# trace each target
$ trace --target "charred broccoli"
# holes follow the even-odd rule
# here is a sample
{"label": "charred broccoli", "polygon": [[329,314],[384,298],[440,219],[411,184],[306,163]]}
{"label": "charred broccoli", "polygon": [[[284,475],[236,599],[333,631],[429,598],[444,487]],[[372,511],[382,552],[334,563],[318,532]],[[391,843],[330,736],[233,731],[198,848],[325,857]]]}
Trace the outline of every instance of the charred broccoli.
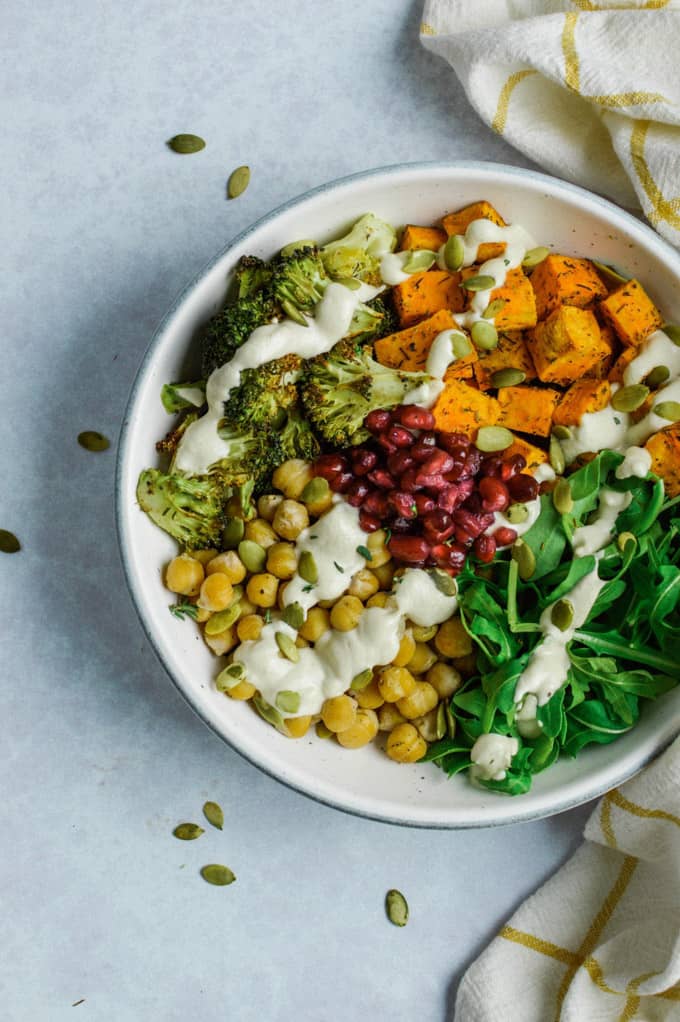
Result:
{"label": "charred broccoli", "polygon": [[225,493],[221,479],[217,476],[192,477],[177,473],[166,474],[156,469],[148,469],[141,472],[137,487],[137,498],[140,505],[154,523],[170,534],[184,547],[200,549],[219,546],[224,522]]}
{"label": "charred broccoli", "polygon": [[393,227],[373,214],[369,213],[362,216],[345,236],[322,247],[320,251],[321,259],[328,275],[333,278],[344,278],[355,277],[367,283],[377,286],[381,286],[380,261],[383,255],[394,250],[396,246],[396,233]]}
{"label": "charred broccoli", "polygon": [[326,440],[336,446],[358,444],[369,436],[363,425],[366,415],[375,408],[391,408],[401,403],[409,391],[433,379],[425,372],[405,372],[386,367],[375,361],[366,349],[344,340],[327,353],[308,361],[301,385],[301,395],[305,412],[315,430]]}
{"label": "charred broccoli", "polygon": [[229,422],[242,429],[278,428],[285,420],[286,411],[296,403],[298,399],[296,384],[302,370],[303,360],[299,355],[291,354],[274,360],[256,369],[244,370],[241,375],[241,382],[230,394],[225,406],[224,413]]}

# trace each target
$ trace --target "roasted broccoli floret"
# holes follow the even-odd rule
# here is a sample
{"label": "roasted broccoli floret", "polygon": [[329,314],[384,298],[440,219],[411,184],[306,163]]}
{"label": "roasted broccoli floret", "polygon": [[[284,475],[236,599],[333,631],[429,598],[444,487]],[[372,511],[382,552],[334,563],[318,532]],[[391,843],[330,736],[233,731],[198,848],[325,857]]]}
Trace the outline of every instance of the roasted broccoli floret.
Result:
{"label": "roasted broccoli floret", "polygon": [[305,418],[303,410],[299,403],[287,409],[286,421],[279,429],[277,436],[278,444],[284,460],[292,458],[300,458],[311,462],[320,454],[320,445],[310,426],[309,421]]}
{"label": "roasted broccoli floret", "polygon": [[298,401],[296,384],[301,372],[303,361],[299,355],[289,354],[257,368],[243,371],[239,386],[232,391],[225,405],[224,414],[228,421],[241,429],[250,430],[263,428],[276,429],[285,421],[286,411]]}
{"label": "roasted broccoli floret", "polygon": [[259,291],[251,295],[237,299],[229,304],[206,324],[202,340],[202,373],[206,379],[217,368],[230,361],[236,351],[248,338],[256,328],[270,322],[278,312],[277,304],[269,292]]}
{"label": "roasted broccoli floret", "polygon": [[285,255],[280,255],[272,261],[272,291],[283,312],[292,318],[300,320],[299,314],[304,313],[311,314],[314,307],[321,298],[328,283],[328,279],[317,249],[309,246]]}
{"label": "roasted broccoli floret", "polygon": [[333,278],[345,278],[354,277],[376,286],[381,286],[380,263],[381,257],[396,247],[396,233],[393,227],[373,214],[369,213],[361,217],[344,237],[327,244],[320,249],[321,258],[328,275]]}
{"label": "roasted broccoli floret", "polygon": [[328,353],[320,355],[309,361],[301,383],[301,393],[304,409],[315,430],[326,440],[336,446],[354,445],[362,441],[369,435],[363,424],[366,415],[374,409],[383,408],[389,409],[401,403],[406,393],[433,378],[423,372],[405,372],[383,366],[374,360],[367,349],[345,340],[338,344]]}
{"label": "roasted broccoli floret", "polygon": [[174,537],[182,546],[195,549],[219,547],[224,523],[225,494],[221,479],[217,476],[206,476],[192,477],[177,473],[166,474],[156,469],[146,469],[140,475],[137,487],[137,498],[141,507],[157,525]]}

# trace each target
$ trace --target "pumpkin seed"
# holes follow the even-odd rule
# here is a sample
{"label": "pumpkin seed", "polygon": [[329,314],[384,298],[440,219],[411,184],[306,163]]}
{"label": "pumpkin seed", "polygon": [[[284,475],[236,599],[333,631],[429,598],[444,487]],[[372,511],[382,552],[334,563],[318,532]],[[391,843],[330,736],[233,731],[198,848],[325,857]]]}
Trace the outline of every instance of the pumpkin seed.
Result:
{"label": "pumpkin seed", "polygon": [[209,883],[216,886],[227,886],[234,882],[236,878],[233,872],[226,866],[219,864],[209,864],[201,868],[200,873],[204,880]]}
{"label": "pumpkin seed", "polygon": [[430,571],[430,576],[438,590],[447,596],[454,596],[457,592],[457,584],[454,578],[440,568],[435,568]]}
{"label": "pumpkin seed", "polygon": [[[300,693],[288,690],[283,690],[276,694],[276,707],[283,712],[291,714],[297,713],[299,709],[301,700]],[[282,634],[277,632],[277,639],[279,634]]]}
{"label": "pumpkin seed", "polygon": [[667,324],[662,325],[662,330],[676,346],[680,346],[680,326],[673,324]]}
{"label": "pumpkin seed", "polygon": [[215,680],[216,689],[221,692],[226,692],[235,687],[243,681],[245,677],[245,670],[242,664],[238,663],[232,663],[226,667],[220,672]]}
{"label": "pumpkin seed", "polygon": [[504,450],[510,447],[514,441],[514,436],[507,428],[496,426],[486,426],[480,428],[475,443],[476,447],[484,453],[493,452]]}
{"label": "pumpkin seed", "polygon": [[472,350],[472,345],[469,339],[462,333],[458,331],[452,331],[451,338],[451,349],[456,359],[462,359],[469,355]]}
{"label": "pumpkin seed", "polygon": [[485,351],[489,351],[495,349],[498,345],[498,333],[494,324],[484,319],[475,322],[472,326],[470,331],[473,342],[478,349]]}
{"label": "pumpkin seed", "polygon": [[340,284],[349,289],[350,290],[356,290],[360,289],[361,285],[361,281],[353,277],[342,277],[340,278],[335,278],[336,283]]}
{"label": "pumpkin seed", "polygon": [[285,733],[285,725],[280,713],[272,706],[263,699],[258,692],[253,696],[251,701],[259,715],[267,722],[283,733]]}
{"label": "pumpkin seed", "polygon": [[19,540],[14,533],[0,528],[0,552],[7,553],[16,553],[22,548]]}
{"label": "pumpkin seed", "polygon": [[664,401],[654,406],[653,409],[654,414],[664,419],[674,422],[680,420],[680,402],[674,401]]}
{"label": "pumpkin seed", "polygon": [[195,823],[182,823],[173,830],[173,836],[181,840],[196,840],[205,830]]}
{"label": "pumpkin seed", "polygon": [[401,927],[405,926],[408,920],[409,912],[408,905],[405,898],[401,892],[395,889],[387,891],[385,904],[387,916],[391,923],[396,926]]}
{"label": "pumpkin seed", "polygon": [[287,659],[294,663],[299,662],[299,651],[294,641],[290,636],[283,632],[276,632],[274,637],[280,652]]}
{"label": "pumpkin seed", "polygon": [[316,723],[315,727],[315,731],[318,738],[323,739],[328,739],[334,734],[321,720]]}
{"label": "pumpkin seed", "polygon": [[280,251],[280,255],[285,258],[290,256],[297,252],[307,248],[317,248],[317,243],[310,239],[303,239],[298,241],[287,244]]}
{"label": "pumpkin seed", "polygon": [[538,246],[526,252],[521,264],[524,269],[532,269],[544,260],[550,253],[550,249],[544,246]]}
{"label": "pumpkin seed", "polygon": [[298,573],[303,580],[308,583],[313,585],[318,582],[318,568],[312,552],[305,549],[300,555],[298,565]]}
{"label": "pumpkin seed", "polygon": [[611,266],[596,260],[591,260],[592,263],[599,272],[601,274],[617,284],[626,283],[630,278],[623,275]]}
{"label": "pumpkin seed", "polygon": [[572,625],[574,617],[574,608],[573,603],[569,600],[564,598],[557,601],[553,606],[551,613],[551,621],[553,625],[563,632],[568,630]]}
{"label": "pumpkin seed", "polygon": [[443,739],[447,731],[446,707],[444,702],[440,702],[437,710],[435,726],[435,732],[437,740]]}
{"label": "pumpkin seed", "polygon": [[206,801],[203,806],[203,811],[204,815],[210,824],[217,829],[221,830],[223,829],[224,817],[223,811],[218,803],[211,801]]}
{"label": "pumpkin seed", "polygon": [[248,571],[252,573],[257,573],[262,571],[265,567],[267,556],[265,549],[254,541],[244,539],[238,545],[238,554],[242,562]]}
{"label": "pumpkin seed", "polygon": [[436,259],[436,252],[425,249],[410,251],[407,258],[403,264],[403,272],[410,274],[426,271],[433,265]]}
{"label": "pumpkin seed", "polygon": [[235,169],[231,174],[228,180],[227,187],[227,198],[233,199],[239,196],[245,191],[249,184],[250,178],[250,169],[246,164]]}
{"label": "pumpkin seed", "polygon": [[181,133],[168,140],[167,145],[175,152],[181,154],[189,154],[197,152],[205,148],[206,144],[201,137],[194,134],[186,133]]}
{"label": "pumpkin seed", "polygon": [[564,471],[566,466],[566,459],[560,441],[553,433],[550,438],[549,449],[549,460],[551,466],[557,475],[561,475]]}
{"label": "pumpkin seed", "polygon": [[554,425],[552,431],[555,437],[556,437],[560,440],[566,440],[571,439],[572,435],[572,430],[568,426],[562,425]]}
{"label": "pumpkin seed", "polygon": [[633,533],[629,532],[623,532],[618,535],[616,542],[621,553],[625,552],[625,549],[631,541],[634,545],[637,545],[637,539]]}
{"label": "pumpkin seed", "polygon": [[520,524],[526,521],[529,516],[529,509],[525,503],[515,503],[510,505],[505,512],[505,516],[511,524]]}
{"label": "pumpkin seed", "polygon": [[485,274],[480,274],[468,278],[460,283],[465,290],[472,292],[476,292],[493,289],[496,285],[496,281],[493,276]]}
{"label": "pumpkin seed", "polygon": [[78,434],[77,440],[80,446],[91,452],[100,452],[110,448],[110,442],[106,436],[96,431],[84,431]]}
{"label": "pumpkin seed", "polygon": [[456,734],[456,719],[448,703],[445,710],[446,714],[447,732],[449,738],[453,739]]}
{"label": "pumpkin seed", "polygon": [[534,574],[536,567],[536,559],[531,547],[521,539],[517,539],[513,545],[512,550],[512,559],[517,562],[519,577],[524,581],[529,580]]}
{"label": "pumpkin seed", "polygon": [[215,613],[205,622],[204,629],[205,634],[209,636],[215,636],[225,631],[233,625],[238,619],[241,610],[240,603],[237,602],[224,610]]}
{"label": "pumpkin seed", "polygon": [[649,395],[649,388],[641,384],[635,384],[623,387],[616,391],[611,400],[611,406],[616,410],[622,412],[632,412],[641,406]]}
{"label": "pumpkin seed", "polygon": [[245,525],[243,520],[237,517],[227,518],[222,534],[222,546],[224,550],[233,549],[237,548],[244,535]]}
{"label": "pumpkin seed", "polygon": [[670,378],[670,370],[667,366],[659,365],[652,369],[644,380],[644,384],[651,389],[655,389],[665,383]]}
{"label": "pumpkin seed", "polygon": [[367,668],[356,675],[352,680],[349,688],[354,691],[361,691],[366,688],[373,678],[373,669]]}
{"label": "pumpkin seed", "polygon": [[281,615],[281,619],[294,630],[297,631],[302,627],[305,619],[305,613],[299,602],[294,602],[284,608]]}
{"label": "pumpkin seed", "polygon": [[411,633],[416,642],[426,643],[431,641],[437,633],[438,629],[438,625],[428,626],[420,626],[415,624],[411,626]]}
{"label": "pumpkin seed", "polygon": [[526,380],[526,373],[521,370],[514,368],[507,368],[496,371],[491,375],[490,380],[492,387],[499,389],[505,387],[515,386],[522,383]]}
{"label": "pumpkin seed", "polygon": [[330,488],[326,479],[320,476],[317,476],[310,480],[303,489],[298,499],[304,503],[316,503],[326,498],[330,492]]}
{"label": "pumpkin seed", "polygon": [[280,304],[283,312],[285,313],[287,317],[302,326],[307,327],[309,326],[309,321],[299,309],[288,299],[283,299]]}
{"label": "pumpkin seed", "polygon": [[482,314],[483,319],[493,319],[504,307],[506,303],[506,300],[502,298],[497,298],[490,302]]}
{"label": "pumpkin seed", "polygon": [[457,272],[462,268],[465,254],[464,238],[460,235],[451,235],[445,244],[443,255],[445,265],[451,272]]}
{"label": "pumpkin seed", "polygon": [[568,514],[573,508],[574,501],[570,484],[566,478],[561,477],[557,482],[552,492],[552,499],[555,509],[561,514]]}

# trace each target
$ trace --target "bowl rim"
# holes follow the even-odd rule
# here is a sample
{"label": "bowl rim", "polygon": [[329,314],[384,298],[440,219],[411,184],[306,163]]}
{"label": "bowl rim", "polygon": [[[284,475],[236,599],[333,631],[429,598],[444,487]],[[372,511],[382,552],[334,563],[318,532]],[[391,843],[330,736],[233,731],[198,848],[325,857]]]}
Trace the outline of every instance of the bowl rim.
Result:
{"label": "bowl rim", "polygon": [[[680,721],[668,720],[655,737],[636,758],[628,754],[626,765],[616,769],[614,764],[604,770],[600,779],[590,784],[580,779],[581,791],[559,798],[553,791],[546,796],[551,805],[535,805],[522,810],[521,799],[498,799],[500,812],[489,809],[480,810],[484,817],[434,821],[411,817],[403,818],[391,812],[363,808],[319,792],[279,773],[244,750],[234,736],[226,736],[201,708],[170,668],[160,641],[149,626],[142,608],[144,600],[137,587],[130,555],[131,543],[127,528],[127,515],[123,485],[128,454],[128,441],[137,397],[148,369],[170,326],[195,288],[231,250],[241,245],[261,228],[281,215],[326,192],[374,178],[387,178],[409,172],[473,172],[484,175],[504,175],[532,181],[602,208],[604,214],[646,238],[672,266],[680,279],[680,254],[646,223],[613,202],[578,185],[542,172],[490,161],[460,160],[399,162],[356,172],[325,182],[287,200],[261,216],[233,237],[206,262],[178,294],[153,333],[136,371],[126,403],[117,445],[114,486],[116,534],[126,585],[141,626],[155,654],[174,686],[204,724],[248,762],[268,776],[310,799],[353,816],[398,826],[438,830],[481,829],[546,818],[587,803],[631,777],[668,746],[680,728]],[[510,805],[516,806],[517,812],[508,811]]]}

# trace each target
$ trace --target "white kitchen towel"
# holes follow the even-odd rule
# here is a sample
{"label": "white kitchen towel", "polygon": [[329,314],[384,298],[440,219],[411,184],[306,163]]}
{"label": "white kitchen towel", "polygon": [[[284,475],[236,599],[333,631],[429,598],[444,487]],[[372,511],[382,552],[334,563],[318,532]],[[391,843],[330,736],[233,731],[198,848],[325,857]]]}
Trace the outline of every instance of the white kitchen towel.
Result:
{"label": "white kitchen towel", "polygon": [[680,1020],[680,737],[658,759],[635,778],[604,796],[585,827],[586,842],[556,875],[525,902],[466,973],[457,994],[455,1022],[651,1022]]}
{"label": "white kitchen towel", "polygon": [[510,143],[552,173],[610,197],[624,206],[641,207],[652,225],[670,242],[680,247],[680,0],[623,0],[596,3],[589,0],[426,0],[420,32],[422,44],[451,63],[477,113]]}

